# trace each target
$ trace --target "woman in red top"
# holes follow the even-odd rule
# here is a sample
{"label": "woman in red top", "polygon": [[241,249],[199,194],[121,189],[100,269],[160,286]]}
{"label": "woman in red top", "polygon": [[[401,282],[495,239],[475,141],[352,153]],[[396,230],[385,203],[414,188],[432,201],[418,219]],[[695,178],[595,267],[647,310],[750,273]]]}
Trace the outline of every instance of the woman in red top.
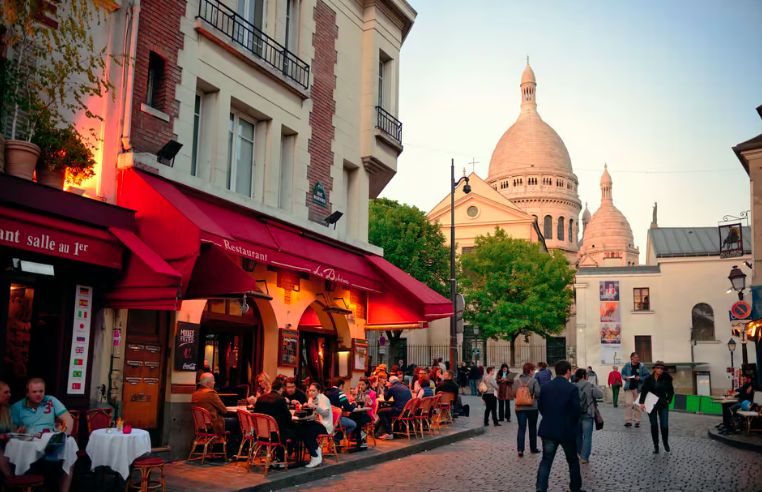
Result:
{"label": "woman in red top", "polygon": [[608,376],[608,386],[612,389],[613,397],[613,406],[618,408],[618,398],[619,392],[623,384],[621,373],[619,371],[617,366],[613,366],[612,370]]}

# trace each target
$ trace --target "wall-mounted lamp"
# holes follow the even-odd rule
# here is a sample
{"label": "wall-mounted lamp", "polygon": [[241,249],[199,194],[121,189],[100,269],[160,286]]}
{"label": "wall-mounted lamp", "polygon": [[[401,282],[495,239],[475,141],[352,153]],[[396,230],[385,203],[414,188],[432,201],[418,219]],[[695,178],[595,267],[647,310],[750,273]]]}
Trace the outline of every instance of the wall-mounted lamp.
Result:
{"label": "wall-mounted lamp", "polygon": [[170,167],[173,167],[175,157],[183,145],[178,142],[174,140],[169,140],[156,154],[158,162],[166,165]]}
{"label": "wall-mounted lamp", "polygon": [[324,219],[326,226],[333,224],[335,229],[337,221],[343,216],[343,213],[339,211],[335,211],[328,216]]}

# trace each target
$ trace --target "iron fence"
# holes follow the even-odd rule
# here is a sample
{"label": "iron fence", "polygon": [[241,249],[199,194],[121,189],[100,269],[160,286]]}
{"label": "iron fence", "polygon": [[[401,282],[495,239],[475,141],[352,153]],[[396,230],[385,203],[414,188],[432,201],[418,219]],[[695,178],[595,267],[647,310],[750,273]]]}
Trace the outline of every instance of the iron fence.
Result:
{"label": "iron fence", "polygon": [[309,87],[310,66],[293,53],[218,0],[200,0],[198,18],[202,19],[207,22],[226,35],[232,41],[280,72],[287,78],[293,81],[305,89]]}
{"label": "iron fence", "polygon": [[[401,359],[407,364],[414,364],[418,366],[431,366],[434,359],[449,360],[449,345],[409,345],[402,342],[393,348],[387,343],[385,345],[371,344],[369,350],[372,366],[380,363],[395,364]],[[488,345],[485,352],[483,342],[475,344],[457,345],[458,362],[465,361],[476,361],[485,366],[498,366],[503,363],[511,364],[511,350],[509,346],[498,346]],[[512,368],[518,368],[526,362],[536,363],[547,360],[546,345],[531,345],[517,344],[515,348],[515,360]]]}
{"label": "iron fence", "polygon": [[390,113],[385,110],[380,106],[376,106],[377,116],[376,127],[380,129],[385,133],[397,141],[401,143],[401,139],[402,123]]}

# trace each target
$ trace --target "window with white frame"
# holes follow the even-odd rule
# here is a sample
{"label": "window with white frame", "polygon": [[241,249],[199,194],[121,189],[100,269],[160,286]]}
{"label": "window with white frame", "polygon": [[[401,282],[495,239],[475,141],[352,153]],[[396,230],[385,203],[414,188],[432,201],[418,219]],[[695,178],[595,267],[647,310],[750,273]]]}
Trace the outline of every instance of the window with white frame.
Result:
{"label": "window with white frame", "polygon": [[383,52],[379,52],[378,79],[378,106],[388,111],[391,110],[390,102],[391,64],[391,58]]}
{"label": "window with white frame", "polygon": [[235,112],[230,113],[228,145],[227,188],[240,194],[251,197],[254,171],[254,146],[256,122],[252,119]]}
{"label": "window with white frame", "polygon": [[[263,21],[265,13],[265,0],[238,0],[238,4],[237,13],[251,26],[244,26],[240,28],[240,32],[233,33],[239,43],[256,53],[261,54],[262,49],[262,45],[260,33],[264,31],[263,26]],[[252,25],[254,29],[250,29]]]}
{"label": "window with white frame", "polygon": [[286,13],[285,32],[284,45],[286,49],[296,54],[298,50],[299,17],[299,8],[300,0],[286,0]]}
{"label": "window with white frame", "polygon": [[193,128],[192,153],[191,156],[191,175],[198,176],[199,169],[198,168],[198,150],[201,137],[202,106],[203,102],[203,94],[198,91],[195,95],[194,105]]}

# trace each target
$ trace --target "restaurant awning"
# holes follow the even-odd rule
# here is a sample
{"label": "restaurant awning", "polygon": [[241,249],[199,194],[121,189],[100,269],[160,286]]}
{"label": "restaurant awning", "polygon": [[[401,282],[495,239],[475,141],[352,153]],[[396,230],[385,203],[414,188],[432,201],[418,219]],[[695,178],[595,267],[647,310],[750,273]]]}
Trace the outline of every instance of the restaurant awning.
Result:
{"label": "restaurant awning", "polygon": [[214,244],[204,244],[201,249],[201,253],[196,262],[185,297],[187,299],[225,297],[248,294],[252,297],[272,299],[257,288],[256,281],[253,276],[245,271],[227,254]]}

